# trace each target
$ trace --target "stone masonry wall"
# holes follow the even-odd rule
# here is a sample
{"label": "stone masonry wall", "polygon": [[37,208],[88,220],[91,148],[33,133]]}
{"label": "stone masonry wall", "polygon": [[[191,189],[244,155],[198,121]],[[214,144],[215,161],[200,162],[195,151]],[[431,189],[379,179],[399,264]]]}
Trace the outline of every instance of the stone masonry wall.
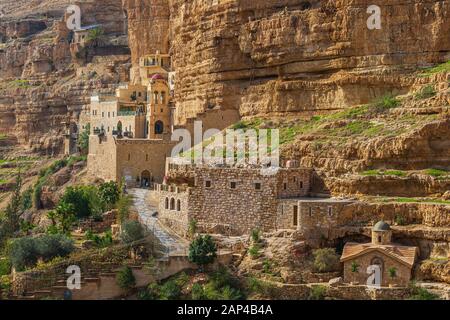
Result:
{"label": "stone masonry wall", "polygon": [[[407,286],[411,278],[411,269],[405,265],[398,262],[398,261],[391,258],[376,251],[372,251],[360,257],[355,258],[354,260],[358,265],[358,272],[352,272],[352,264],[353,260],[346,261],[344,264],[344,281],[348,283],[362,284],[366,284],[369,275],[365,272],[373,259],[377,257],[383,261],[381,280],[381,285],[386,287],[392,284],[399,286]],[[389,268],[396,268],[396,275],[393,279],[389,276]]]}

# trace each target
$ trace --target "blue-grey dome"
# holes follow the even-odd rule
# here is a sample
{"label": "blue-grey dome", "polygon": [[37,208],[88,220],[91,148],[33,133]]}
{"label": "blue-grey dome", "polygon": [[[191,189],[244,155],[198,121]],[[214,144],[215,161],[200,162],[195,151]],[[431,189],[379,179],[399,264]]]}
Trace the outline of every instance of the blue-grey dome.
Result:
{"label": "blue-grey dome", "polygon": [[376,223],[373,228],[373,231],[389,231],[390,229],[390,225],[387,223],[383,221],[380,221]]}

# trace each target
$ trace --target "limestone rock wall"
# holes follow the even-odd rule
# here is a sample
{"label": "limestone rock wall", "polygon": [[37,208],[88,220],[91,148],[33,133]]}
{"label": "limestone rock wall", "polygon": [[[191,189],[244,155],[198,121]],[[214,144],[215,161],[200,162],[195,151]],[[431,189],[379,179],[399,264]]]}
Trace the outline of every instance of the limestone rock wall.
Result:
{"label": "limestone rock wall", "polygon": [[369,101],[375,97],[387,92],[404,92],[409,86],[408,81],[399,81],[395,75],[427,64],[445,61],[450,49],[449,33],[450,1],[377,1],[381,9],[381,30],[368,30],[367,25],[367,2],[344,0],[336,1],[270,0],[262,1],[240,0],[170,0],[171,49],[178,80],[176,93],[177,107],[177,119],[181,124],[186,118],[203,111],[208,104],[220,105],[224,108],[238,109],[242,116],[278,115],[288,112],[307,116],[314,111],[323,112]]}

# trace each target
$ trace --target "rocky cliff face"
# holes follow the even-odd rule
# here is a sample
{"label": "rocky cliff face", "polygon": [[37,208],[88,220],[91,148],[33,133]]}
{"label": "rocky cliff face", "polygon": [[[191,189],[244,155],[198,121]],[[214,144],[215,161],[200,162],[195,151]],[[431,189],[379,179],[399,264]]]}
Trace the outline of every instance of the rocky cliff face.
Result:
{"label": "rocky cliff face", "polygon": [[[64,14],[68,4],[64,1],[7,1],[2,2],[3,15],[0,22],[0,134],[15,137],[22,150],[28,150],[50,154],[61,153],[63,121],[77,121],[82,110],[89,102],[89,98],[93,91],[111,90],[112,85],[120,81],[121,70],[129,58],[123,47],[109,47],[104,50],[100,48],[91,48],[81,60],[71,48],[73,33],[67,29],[64,19]],[[82,25],[100,24],[107,39],[117,38],[126,33],[126,17],[123,12],[121,0],[104,0],[100,1],[80,1]],[[102,59],[107,54],[108,59]]]}
{"label": "rocky cliff face", "polygon": [[450,50],[450,41],[446,35],[450,32],[450,1],[377,1],[381,11],[381,30],[369,30],[366,23],[371,14],[366,14],[369,4],[365,1],[305,1],[301,0],[233,1],[192,1],[172,0],[170,21],[172,52],[178,79],[177,102],[178,121],[183,122],[185,118],[205,109],[208,104],[214,104],[229,108],[239,109],[242,116],[268,115],[274,116],[289,113],[299,115],[309,115],[367,102],[385,93],[405,91],[412,83],[411,79],[398,76],[418,67],[445,60]]}

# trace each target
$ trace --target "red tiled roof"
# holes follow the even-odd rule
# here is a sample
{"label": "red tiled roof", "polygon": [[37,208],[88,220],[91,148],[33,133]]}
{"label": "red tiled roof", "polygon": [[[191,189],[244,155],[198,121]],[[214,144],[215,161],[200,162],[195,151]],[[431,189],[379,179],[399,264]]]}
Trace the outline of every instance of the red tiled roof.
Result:
{"label": "red tiled roof", "polygon": [[373,251],[377,251],[388,256],[393,258],[406,265],[412,267],[414,264],[417,253],[417,248],[415,247],[396,245],[398,244],[382,245],[377,245],[370,243],[361,244],[359,243],[347,243],[344,247],[343,253],[340,260],[342,262],[349,260]]}

